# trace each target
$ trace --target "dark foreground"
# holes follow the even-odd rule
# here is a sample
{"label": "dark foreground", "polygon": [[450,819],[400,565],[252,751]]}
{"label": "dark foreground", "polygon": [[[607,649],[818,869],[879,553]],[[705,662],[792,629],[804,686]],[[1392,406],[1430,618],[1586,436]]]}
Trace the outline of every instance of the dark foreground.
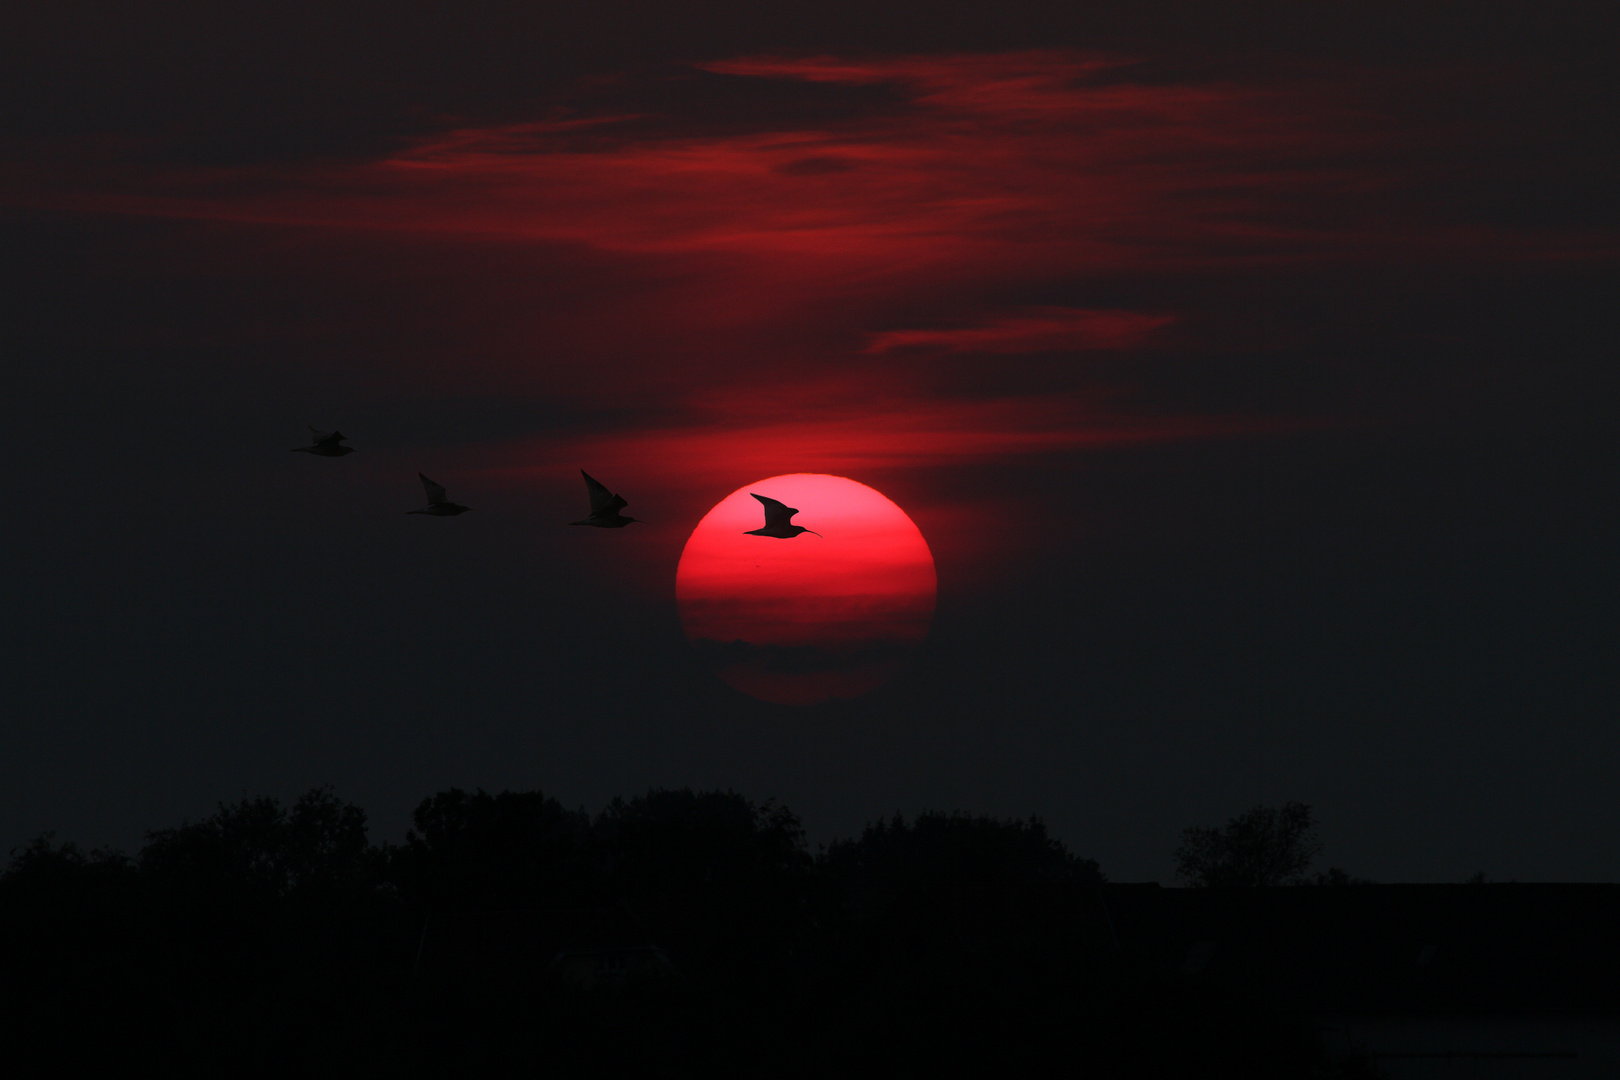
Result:
{"label": "dark foreground", "polygon": [[1183,890],[1105,884],[1095,864],[1069,854],[1038,825],[945,814],[880,824],[811,857],[792,814],[727,793],[655,792],[588,818],[538,794],[444,793],[424,802],[405,846],[381,848],[367,844],[363,813],[319,792],[286,809],[267,799],[226,808],[204,823],[153,833],[136,859],[40,841],[16,853],[0,887],[0,1004],[7,1060],[44,1055],[64,1069],[83,1062],[268,1075],[343,1070],[601,1076],[659,1073],[719,1076],[1366,1076],[1373,1064],[1322,1037],[1323,1017],[1374,1011],[1400,1016],[1613,1013],[1616,897],[1611,886],[1342,886]]}

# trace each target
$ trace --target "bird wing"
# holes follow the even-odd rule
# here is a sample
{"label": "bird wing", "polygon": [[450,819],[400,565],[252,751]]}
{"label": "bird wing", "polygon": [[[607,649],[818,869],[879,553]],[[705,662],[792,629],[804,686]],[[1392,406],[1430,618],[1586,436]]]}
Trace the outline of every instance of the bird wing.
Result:
{"label": "bird wing", "polygon": [[419,472],[419,476],[422,482],[429,504],[443,504],[448,502],[447,491],[443,486],[431,480]]}
{"label": "bird wing", "polygon": [[582,469],[581,474],[584,478],[589,493],[592,518],[613,513],[627,506],[627,502],[620,496],[612,492],[604,485],[592,477]]}
{"label": "bird wing", "polygon": [[791,518],[798,513],[798,509],[788,507],[780,501],[753,493],[749,494],[763,505],[767,528],[785,526],[790,524]]}
{"label": "bird wing", "polygon": [[335,445],[344,440],[344,436],[339,431],[323,432],[310,426],[312,434],[312,443],[317,446],[328,445]]}

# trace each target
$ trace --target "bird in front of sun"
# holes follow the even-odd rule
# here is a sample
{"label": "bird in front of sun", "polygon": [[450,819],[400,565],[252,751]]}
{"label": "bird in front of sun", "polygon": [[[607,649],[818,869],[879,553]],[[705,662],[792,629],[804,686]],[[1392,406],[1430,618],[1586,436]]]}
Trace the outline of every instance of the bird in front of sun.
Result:
{"label": "bird in front of sun", "polygon": [[292,452],[304,452],[325,457],[339,457],[355,452],[355,448],[342,445],[346,438],[340,431],[322,432],[310,426],[312,434],[312,445],[293,448]]}
{"label": "bird in front of sun", "polygon": [[429,504],[426,508],[409,511],[406,514],[421,514],[433,516],[454,516],[466,512],[472,508],[449,501],[446,489],[419,472],[419,476],[424,487]]}
{"label": "bird in front of sun", "polygon": [[582,469],[581,474],[584,479],[590,499],[590,513],[587,518],[571,522],[571,525],[591,526],[605,528],[622,528],[641,519],[624,516],[618,512],[627,506],[627,501],[620,495],[613,492]]}
{"label": "bird in front of sun", "polygon": [[821,538],[821,534],[802,526],[791,523],[791,518],[801,511],[788,507],[780,501],[751,492],[749,494],[763,505],[765,517],[765,526],[759,529],[744,531],[748,535],[756,535],[787,539],[806,532]]}

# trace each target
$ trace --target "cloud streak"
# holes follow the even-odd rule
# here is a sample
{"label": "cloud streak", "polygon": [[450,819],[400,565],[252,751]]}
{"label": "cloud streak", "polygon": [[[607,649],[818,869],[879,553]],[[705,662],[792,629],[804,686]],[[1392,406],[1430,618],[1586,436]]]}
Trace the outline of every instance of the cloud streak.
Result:
{"label": "cloud streak", "polygon": [[130,170],[116,192],[83,192],[40,172],[25,198],[81,208],[250,222],[446,233],[484,239],[567,243],[622,253],[736,253],[773,261],[838,262],[844,271],[1008,272],[1012,252],[1031,270],[1115,272],[1132,267],[1375,255],[1389,243],[1449,250],[1491,240],[1479,229],[1429,228],[1424,221],[1391,219],[1389,194],[1401,181],[1381,119],[1322,85],[1151,84],[1122,81],[1129,67],[1076,53],[1033,52],[1002,55],[876,58],[862,62],[767,57],[706,64],[706,70],[738,79],[893,83],[907,104],[816,126],[769,126],[715,135],[683,135],[678,121],[648,132],[613,133],[642,115],[628,111],[447,131],[378,161],[297,167]]}
{"label": "cloud streak", "polygon": [[[205,167],[145,162],[125,144],[108,147],[94,170],[95,140],[79,141],[73,156],[23,155],[0,200],[21,206],[245,225],[269,238],[295,228],[302,239],[266,257],[310,261],[310,249],[386,244],[388,293],[342,323],[387,328],[387,346],[360,347],[343,362],[421,385],[540,400],[600,421],[590,432],[537,421],[532,435],[488,443],[488,470],[517,473],[563,457],[721,482],[800,469],[857,473],[1078,453],[1089,448],[1299,428],[1313,417],[1247,412],[1215,394],[1172,400],[1137,392],[1132,364],[1208,346],[1215,319],[1160,283],[1328,268],[1585,257],[1613,250],[1609,235],[1437,217],[1406,197],[1416,179],[1403,163],[1411,132],[1397,132],[1352,81],[1320,72],[1291,79],[1147,81],[1130,60],[1061,50],[968,55],[737,58],[702,65],[732,98],[805,84],[886,90],[832,115],[710,124],[704,116],[661,112],[656,93],[597,109],[560,105],[539,120],[451,127],[378,159]],[[1219,314],[1223,332],[1251,354],[1285,335],[1255,321],[1288,319],[1253,308]],[[1100,362],[1060,367],[1053,354],[1084,354]],[[1108,293],[1128,279],[1134,296]]]}
{"label": "cloud streak", "polygon": [[873,334],[864,352],[873,356],[903,348],[936,348],[950,351],[1007,354],[1048,351],[1125,350],[1142,345],[1159,329],[1174,321],[1173,317],[1132,312],[1043,307],[1003,316],[986,325],[945,329],[917,329],[884,331]]}

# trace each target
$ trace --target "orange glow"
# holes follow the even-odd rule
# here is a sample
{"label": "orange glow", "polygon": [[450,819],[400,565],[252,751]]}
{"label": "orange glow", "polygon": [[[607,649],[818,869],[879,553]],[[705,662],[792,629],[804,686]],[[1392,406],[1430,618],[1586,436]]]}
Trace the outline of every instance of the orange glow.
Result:
{"label": "orange glow", "polygon": [[[677,600],[686,636],[715,663],[726,682],[751,696],[778,704],[805,704],[863,694],[891,678],[926,636],[935,605],[937,579],[932,554],[916,525],[897,505],[870,487],[839,476],[800,473],[773,477],[740,487],[706,513],[683,549],[676,577]],[[769,496],[801,510],[793,521],[825,535],[778,539],[747,534],[763,524],[763,510],[751,493]]]}

